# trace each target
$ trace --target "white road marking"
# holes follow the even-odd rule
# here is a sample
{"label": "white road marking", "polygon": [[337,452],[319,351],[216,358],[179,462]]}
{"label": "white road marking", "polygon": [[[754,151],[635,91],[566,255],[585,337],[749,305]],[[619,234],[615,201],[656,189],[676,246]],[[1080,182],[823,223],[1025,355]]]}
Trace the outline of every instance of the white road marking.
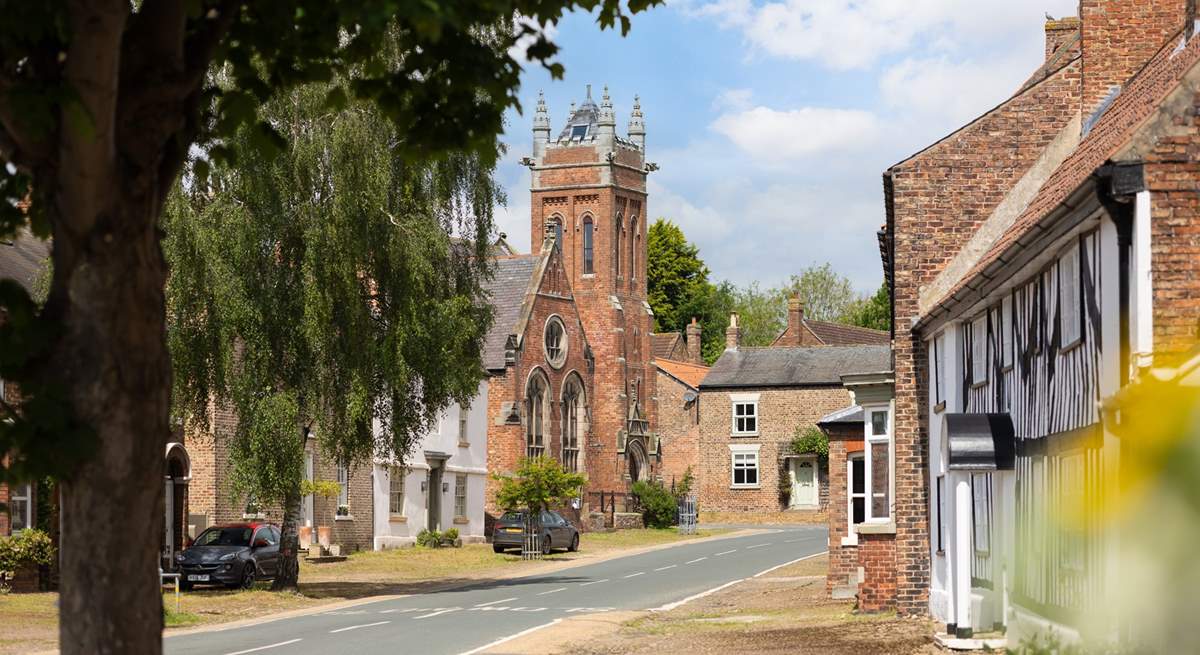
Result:
{"label": "white road marking", "polygon": [[331,634],[354,630],[361,628],[371,627],[390,623],[392,621],[381,621],[372,623],[346,627],[329,631]]}
{"label": "white road marking", "polygon": [[690,564],[699,562],[708,559],[706,555],[705,557],[702,557],[688,561],[686,564]]}
{"label": "white road marking", "polygon": [[538,595],[546,595],[559,592],[567,589],[567,587],[563,587],[535,594]]}
{"label": "white road marking", "polygon": [[731,549],[733,550],[729,550],[717,553],[713,556],[720,556],[736,552],[737,549]]}
{"label": "white road marking", "polygon": [[513,598],[508,598],[475,605],[474,607],[484,607],[492,605],[498,604],[518,599],[515,597],[511,597]]}
{"label": "white road marking", "polygon": [[771,544],[772,543],[769,542],[765,543],[749,546],[746,548],[747,550],[766,546],[771,545]]}
{"label": "white road marking", "polygon": [[590,585],[597,584],[609,581],[609,579],[601,579],[603,580],[598,580],[584,583],[580,583],[579,586],[586,586]]}
{"label": "white road marking", "polygon": [[428,618],[460,610],[461,608],[454,607],[456,608],[438,608],[437,610],[430,613],[418,616],[413,617],[415,620]]}
{"label": "white road marking", "polygon": [[645,573],[645,572],[639,572],[631,574],[622,577],[626,579],[646,574]]}
{"label": "white road marking", "polygon": [[242,655],[291,644],[301,641],[300,637],[291,640],[268,645],[229,653],[225,655]]}
{"label": "white road marking", "polygon": [[673,568],[674,568],[678,565],[673,564],[668,566],[660,567],[653,570],[656,571],[661,571]]}
{"label": "white road marking", "polygon": [[[743,579],[734,580],[708,590],[683,599],[679,601],[672,602],[650,610],[654,612],[659,612],[670,611],[687,603],[707,596],[744,581],[750,578],[741,578]],[[827,554],[828,550],[809,555],[792,560],[767,569],[756,574],[750,577],[756,578],[776,570],[801,561],[822,555]]]}
{"label": "white road marking", "polygon": [[558,624],[563,619],[559,618],[544,624],[530,628],[486,644],[460,654],[461,655],[474,655],[505,643],[536,631]]}

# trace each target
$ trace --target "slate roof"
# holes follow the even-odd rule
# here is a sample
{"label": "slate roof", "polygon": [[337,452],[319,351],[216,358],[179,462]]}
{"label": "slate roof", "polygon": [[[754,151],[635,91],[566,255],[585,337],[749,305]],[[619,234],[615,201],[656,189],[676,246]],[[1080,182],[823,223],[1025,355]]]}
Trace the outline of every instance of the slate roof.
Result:
{"label": "slate roof", "polygon": [[817,421],[817,425],[847,424],[860,423],[864,423],[864,414],[861,406],[854,405],[831,413],[823,417]]}
{"label": "slate roof", "polygon": [[1181,35],[1175,33],[1146,65],[1123,86],[1120,92],[1080,142],[1072,154],[1054,171],[1022,214],[996,241],[970,271],[959,280],[953,288],[931,307],[936,308],[967,288],[969,284],[995,262],[1009,259],[1005,255],[1015,249],[1019,239],[1039,228],[1041,221],[1088,180],[1096,170],[1110,159],[1159,108],[1164,98],[1200,60],[1200,39],[1192,38],[1182,49],[1176,50]]}
{"label": "slate roof", "polygon": [[33,236],[27,232],[23,232],[11,241],[0,241],[0,279],[14,279],[32,293],[34,285],[43,268],[45,260],[50,256],[50,244]]}
{"label": "slate roof", "polygon": [[581,105],[573,112],[565,125],[558,138],[559,142],[585,139],[595,136],[598,126],[599,108],[590,96],[590,85],[588,95]]}
{"label": "slate roof", "polygon": [[887,346],[821,346],[817,347],[789,347],[743,348],[725,351],[712,367],[708,375],[701,384],[701,388],[736,387],[784,387],[830,385],[841,385],[841,375],[887,371],[891,369],[891,349]]}
{"label": "slate roof", "polygon": [[505,368],[505,345],[508,335],[513,333],[521,312],[538,258],[535,254],[511,257],[496,258],[493,279],[488,283],[486,288],[493,307],[494,315],[493,327],[485,337],[483,351],[483,364],[485,369],[491,370]]}
{"label": "slate roof", "polygon": [[681,332],[671,332],[667,333],[652,333],[650,337],[652,357],[656,359],[669,359],[681,337]]}
{"label": "slate roof", "polygon": [[655,358],[655,365],[675,379],[694,389],[698,389],[710,370],[709,367],[688,362],[683,362],[662,358]]}
{"label": "slate roof", "polygon": [[[804,326],[823,344],[830,346],[868,345],[890,345],[890,333],[883,331],[826,321],[803,319]],[[788,335],[789,328],[785,328],[783,332],[774,340],[773,345],[778,344]]]}

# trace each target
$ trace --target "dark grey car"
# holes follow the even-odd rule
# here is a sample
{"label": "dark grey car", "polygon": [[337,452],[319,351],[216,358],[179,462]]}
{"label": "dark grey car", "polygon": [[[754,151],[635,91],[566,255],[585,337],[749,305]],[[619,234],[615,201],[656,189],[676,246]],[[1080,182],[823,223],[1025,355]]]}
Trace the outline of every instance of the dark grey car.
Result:
{"label": "dark grey car", "polygon": [[183,590],[188,590],[198,584],[222,585],[233,588],[249,588],[258,580],[273,579],[278,572],[280,532],[276,526],[263,523],[238,523],[211,527],[202,532],[191,545],[176,555],[176,563],[181,574],[180,585]]}
{"label": "dark grey car", "polygon": [[[541,544],[543,553],[548,554],[555,548],[573,552],[579,549],[579,531],[569,522],[558,513],[553,511],[546,511],[541,513]],[[502,516],[496,522],[493,535],[493,549],[497,554],[510,549],[522,549],[524,539],[525,512],[509,511]]]}

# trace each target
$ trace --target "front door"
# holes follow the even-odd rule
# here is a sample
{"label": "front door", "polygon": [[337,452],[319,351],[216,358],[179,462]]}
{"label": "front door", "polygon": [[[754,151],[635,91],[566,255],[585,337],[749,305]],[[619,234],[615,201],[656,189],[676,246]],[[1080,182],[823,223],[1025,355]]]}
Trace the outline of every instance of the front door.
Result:
{"label": "front door", "polygon": [[817,492],[816,469],[814,460],[796,458],[792,460],[792,482],[791,507],[812,507],[818,505]]}
{"label": "front door", "polygon": [[431,531],[440,531],[442,484],[442,470],[440,464],[429,469],[427,504],[427,528]]}

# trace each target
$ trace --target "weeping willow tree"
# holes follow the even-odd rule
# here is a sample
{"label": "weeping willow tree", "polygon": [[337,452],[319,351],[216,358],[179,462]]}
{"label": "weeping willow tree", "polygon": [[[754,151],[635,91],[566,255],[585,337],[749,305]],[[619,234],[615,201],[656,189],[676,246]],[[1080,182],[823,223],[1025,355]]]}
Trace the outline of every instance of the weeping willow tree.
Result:
{"label": "weeping willow tree", "polygon": [[[329,103],[329,88],[310,84],[264,107],[267,121],[289,137],[282,153],[273,157],[243,156],[237,166],[212,169],[199,159],[167,205],[165,251],[172,271],[167,285],[168,337],[173,363],[175,412],[192,427],[204,431],[216,404],[237,410],[237,427],[229,437],[234,492],[284,506],[281,570],[275,589],[295,587],[305,439],[314,434],[323,453],[348,466],[369,464],[373,456],[403,460],[426,427],[452,402],[465,402],[478,390],[482,341],[492,317],[481,286],[488,273],[492,207],[502,199],[489,164],[475,155],[454,155],[419,163],[398,154],[401,135],[373,105]],[[237,132],[236,141],[260,138],[261,133],[248,129]]]}

